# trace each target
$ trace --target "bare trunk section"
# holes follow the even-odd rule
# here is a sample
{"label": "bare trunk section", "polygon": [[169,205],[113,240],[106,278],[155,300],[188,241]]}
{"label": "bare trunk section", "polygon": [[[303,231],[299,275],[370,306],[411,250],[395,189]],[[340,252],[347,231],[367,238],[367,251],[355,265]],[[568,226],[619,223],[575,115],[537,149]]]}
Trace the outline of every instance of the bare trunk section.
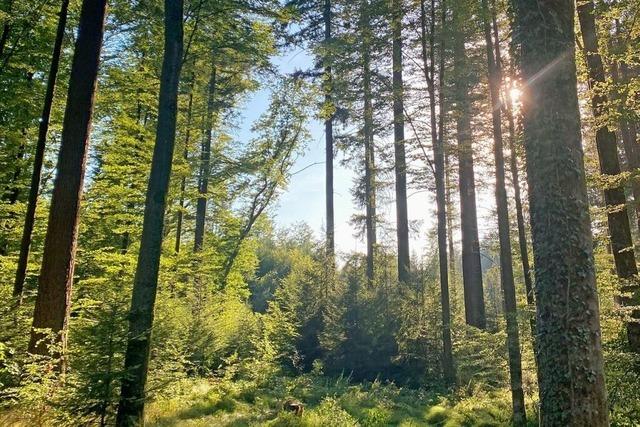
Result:
{"label": "bare trunk section", "polygon": [[204,241],[205,228],[208,192],[208,187],[210,171],[210,166],[211,150],[213,130],[213,121],[216,79],[216,69],[212,61],[212,67],[209,81],[208,90],[207,115],[205,125],[205,137],[201,145],[200,162],[199,183],[198,187],[199,195],[197,202],[195,224],[194,253],[202,250]]}
{"label": "bare trunk section", "polygon": [[[533,283],[528,251],[525,221],[523,211],[519,172],[517,163],[516,132],[513,114],[511,96],[507,93],[508,104],[506,111],[508,118],[509,136],[510,168],[514,190],[514,195],[516,210],[516,214],[518,233],[519,247],[524,280],[527,304],[530,310],[535,311],[535,305]],[[536,331],[535,322],[535,317],[531,316],[530,322],[531,332],[535,342]]]}
{"label": "bare trunk section", "polygon": [[370,64],[371,60],[369,51],[372,38],[368,8],[369,4],[367,0],[362,0],[360,13],[362,37],[363,37],[362,48],[364,119],[363,131],[365,154],[365,189],[366,223],[367,265],[367,277],[369,284],[373,283],[375,275],[375,253],[377,240],[376,231],[376,192],[375,151],[373,129],[373,113]]}
{"label": "bare trunk section", "polygon": [[[636,220],[636,226],[640,232],[640,178],[635,176],[640,168],[640,149],[637,144],[637,130],[635,122],[629,118],[624,109],[625,102],[628,95],[623,91],[622,99],[618,100],[619,104],[618,112],[620,115],[619,129],[622,142],[622,146],[626,161],[627,170],[635,175],[630,180],[630,185],[633,197]],[[629,85],[629,75],[628,64],[623,61],[618,62],[614,61],[611,65],[611,72],[614,85]],[[615,25],[616,36],[620,36],[617,19]]]}
{"label": "bare trunk section", "polygon": [[[181,178],[180,190],[179,209],[177,214],[176,237],[174,249],[177,255],[180,251],[184,215],[186,180],[186,175]],[[186,131],[184,143],[183,160],[188,161],[188,153],[191,136],[191,127],[193,111],[193,91],[195,83],[195,76],[192,76],[193,79],[191,83],[187,108],[187,116]]]}
{"label": "bare trunk section", "polygon": [[[5,49],[9,36],[11,32],[11,26],[8,20],[3,26],[2,32],[0,36],[0,60],[4,54]],[[10,18],[12,10],[14,1],[10,0],[7,5],[7,14]]]}
{"label": "bare trunk section", "polygon": [[590,219],[581,141],[574,44],[575,40],[574,23],[575,5],[573,0],[558,0],[541,3],[527,0],[513,0],[516,23],[514,38],[520,50],[523,85],[522,106],[531,220],[535,265],[538,348],[538,374],[541,409],[541,426],[608,426],[608,410],[604,379],[600,333],[598,297],[596,288]]}
{"label": "bare trunk section", "polygon": [[66,333],[69,315],[77,239],[79,210],[82,193],[91,124],[106,12],[106,0],[83,1],[71,70],[66,108],[64,116],[62,137],[52,197],[44,250],[33,320],[33,326],[28,352],[45,355],[49,354],[47,343],[42,341],[45,336],[40,330],[47,329],[57,334],[56,341],[60,343],[63,354],[66,346]]}
{"label": "bare trunk section", "polygon": [[137,426],[144,422],[145,387],[148,369],[151,338],[163,233],[163,227],[168,189],[175,143],[178,90],[183,51],[183,0],[164,0],[164,56],[162,68],[158,112],[156,139],[147,191],[142,235],[134,283],[129,322],[129,335],[125,357],[124,369],[128,374],[123,378],[121,394],[116,423],[119,426]]}
{"label": "bare trunk section", "polygon": [[[639,148],[636,141],[637,137],[636,124],[625,119],[620,120],[620,126],[621,136],[624,153],[627,161],[628,170],[636,175],[640,168],[640,155]],[[631,180],[631,188],[633,196],[636,219],[636,225],[640,232],[640,178],[637,176],[633,176]]]}
{"label": "bare trunk section", "polygon": [[404,106],[403,102],[404,92],[403,86],[402,45],[402,23],[403,19],[402,0],[392,0],[391,5],[392,51],[392,81],[393,103],[394,133],[394,152],[395,162],[394,166],[395,182],[397,240],[398,280],[403,283],[408,283],[410,279],[410,263],[408,217],[407,196],[406,160],[405,149],[404,120]]}
{"label": "bare trunk section", "polygon": [[[445,200],[447,212],[447,228],[448,232],[447,236],[448,240],[449,268],[451,277],[454,277],[454,282],[457,275],[455,261],[455,251],[453,237],[453,208],[451,190],[452,186],[451,181],[451,167],[450,154],[445,146],[445,183],[446,193]],[[439,111],[444,111],[441,107]]]}
{"label": "bare trunk section", "polygon": [[[507,114],[509,136],[508,140],[510,155],[510,168],[515,201],[519,248],[525,288],[527,305],[530,311],[535,313],[535,306],[532,276],[529,258],[525,223],[523,209],[518,165],[517,140],[517,135],[513,110],[513,101],[510,90],[502,79],[501,86],[504,91],[505,104],[502,109]],[[495,2],[491,12],[493,25],[494,47],[495,51],[497,72],[501,77],[503,70],[500,49],[499,36],[495,6]],[[534,352],[536,351],[536,335],[535,316],[530,315],[530,326]],[[510,72],[513,77],[515,72],[512,65]]]}
{"label": "bare trunk section", "polygon": [[[327,52],[325,51],[324,65],[325,93],[325,107],[331,110],[328,117],[325,120],[325,163],[326,185],[325,189],[326,205],[326,249],[330,269],[333,273],[335,266],[335,230],[334,207],[334,179],[333,170],[334,152],[333,129],[333,122],[332,75],[331,67]],[[324,0],[323,18],[324,24],[324,38],[325,48],[328,49],[332,38],[332,21],[331,0]]]}
{"label": "bare trunk section", "polygon": [[[611,247],[618,277],[624,281],[621,290],[632,295],[631,297],[621,297],[621,303],[626,306],[637,306],[640,299],[640,287],[637,282],[638,269],[636,264],[626,204],[626,200],[623,185],[609,187],[604,190],[607,213]],[[589,78],[589,85],[591,89],[600,84],[606,84],[604,68],[598,49],[598,43],[594,13],[594,5],[591,0],[580,4],[577,8],[586,59]],[[601,174],[615,179],[621,172],[618,156],[616,134],[605,124],[597,123],[596,140]],[[640,353],[640,309],[634,308],[631,315],[632,321],[626,322],[629,346],[633,352]],[[597,90],[591,94],[591,102],[594,116],[597,121],[606,120],[608,99],[605,93],[599,93]]]}
{"label": "bare trunk section", "polygon": [[501,102],[500,97],[501,77],[497,64],[500,61],[494,51],[491,33],[490,12],[487,0],[482,0],[482,10],[484,17],[484,31],[488,64],[489,83],[492,111],[492,118],[496,175],[496,201],[498,221],[498,230],[500,246],[500,265],[501,281],[504,298],[505,314],[507,329],[507,342],[509,357],[510,381],[511,389],[514,425],[519,426],[526,424],[526,418],[524,396],[522,385],[522,372],[515,287],[513,274],[508,205],[505,181],[504,151],[501,124]]}
{"label": "bare trunk section", "polygon": [[[434,171],[436,187],[437,225],[440,288],[441,294],[443,349],[443,374],[446,385],[455,385],[456,377],[452,348],[451,331],[451,311],[450,306],[447,246],[447,223],[445,177],[445,158],[443,132],[439,132],[438,117],[436,110],[435,65],[435,0],[431,0],[430,5],[429,34],[429,47],[427,55],[427,23],[425,1],[421,0],[420,5],[422,53],[429,98],[431,133],[434,161]],[[441,59],[438,72],[439,90],[438,97],[443,98],[444,64],[442,57],[444,53],[444,37],[442,37],[440,49]],[[442,23],[444,28],[446,16],[445,4],[441,1],[442,15]],[[443,121],[439,123],[442,128]],[[442,109],[439,116],[442,117]]]}
{"label": "bare trunk section", "polygon": [[468,69],[465,48],[465,32],[464,27],[467,17],[459,12],[454,11],[453,23],[455,27],[454,50],[454,73],[456,120],[456,130],[458,150],[460,205],[463,282],[466,324],[482,329],[486,329],[486,319],[481,261],[477,215],[472,135],[471,126],[471,109],[469,95],[470,91]]}
{"label": "bare trunk section", "polygon": [[19,299],[17,304],[21,304],[30,248],[35,220],[36,210],[47,138],[56,82],[59,66],[61,51],[67,19],[69,0],[63,0],[61,6],[56,34],[45,95],[43,109],[39,126],[39,130],[34,157],[34,162],[26,212],[16,274],[13,291],[13,296]]}

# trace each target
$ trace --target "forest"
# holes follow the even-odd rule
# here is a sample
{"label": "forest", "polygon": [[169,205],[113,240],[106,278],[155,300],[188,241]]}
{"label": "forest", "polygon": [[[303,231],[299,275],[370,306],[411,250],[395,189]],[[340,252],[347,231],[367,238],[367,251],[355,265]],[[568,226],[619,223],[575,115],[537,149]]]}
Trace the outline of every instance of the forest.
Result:
{"label": "forest", "polygon": [[271,426],[275,427],[420,426],[640,426],[640,278],[635,251],[640,249],[640,2],[634,0],[25,0],[0,0],[0,426]]}

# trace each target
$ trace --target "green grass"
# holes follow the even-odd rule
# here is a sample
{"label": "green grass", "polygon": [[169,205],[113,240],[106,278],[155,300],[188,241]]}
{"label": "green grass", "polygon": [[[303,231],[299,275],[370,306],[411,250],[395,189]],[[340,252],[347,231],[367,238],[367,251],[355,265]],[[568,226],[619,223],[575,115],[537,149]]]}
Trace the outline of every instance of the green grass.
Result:
{"label": "green grass", "polygon": [[[216,426],[326,427],[432,426],[455,427],[478,426],[510,426],[511,407],[508,392],[480,393],[473,396],[441,395],[418,390],[404,389],[391,384],[372,383],[352,384],[345,379],[331,379],[306,375],[295,378],[276,378],[261,386],[248,381],[232,381],[220,379],[183,380],[149,404],[147,412],[147,426]],[[282,402],[289,398],[294,398],[304,403],[305,410],[301,418],[281,410]]]}

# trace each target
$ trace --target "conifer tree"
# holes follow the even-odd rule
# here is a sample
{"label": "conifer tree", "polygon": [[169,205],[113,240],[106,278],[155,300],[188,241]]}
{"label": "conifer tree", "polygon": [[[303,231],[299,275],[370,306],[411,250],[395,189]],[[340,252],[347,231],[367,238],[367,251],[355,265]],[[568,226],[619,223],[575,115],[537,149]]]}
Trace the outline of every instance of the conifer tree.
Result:
{"label": "conifer tree", "polygon": [[29,345],[29,352],[40,354],[49,354],[49,349],[42,330],[47,329],[57,335],[56,339],[64,351],[70,308],[78,228],[78,222],[85,170],[96,86],[106,11],[106,0],[92,1],[83,1],[70,78],[64,119],[62,139],[57,166],[57,173],[52,196],[42,266],[38,283],[38,291],[33,319],[33,328]]}
{"label": "conifer tree", "polygon": [[500,91],[502,77],[499,73],[497,53],[494,49],[491,28],[491,14],[487,0],[482,0],[482,9],[486,49],[488,61],[488,68],[489,86],[491,102],[496,176],[496,198],[500,255],[500,274],[504,300],[507,329],[507,343],[509,355],[509,363],[513,412],[513,420],[515,425],[524,425],[526,421],[524,394],[522,386],[522,375],[521,356],[517,316],[517,307],[510,240],[508,204],[505,181],[504,149],[503,145]]}
{"label": "conifer tree", "polygon": [[468,2],[461,1],[453,11],[454,40],[453,53],[453,77],[456,126],[460,204],[461,241],[462,245],[462,266],[466,324],[482,329],[486,328],[486,319],[483,286],[483,275],[480,256],[480,248],[476,201],[476,186],[475,181],[473,137],[471,125],[471,106],[470,93],[472,86],[469,59],[466,51],[465,44],[469,36],[468,21],[471,15]]}
{"label": "conifer tree", "polygon": [[407,168],[405,142],[404,113],[403,56],[403,45],[402,32],[404,13],[402,0],[391,0],[392,73],[393,114],[394,132],[394,160],[396,211],[397,254],[398,264],[398,281],[408,283],[410,279],[409,225],[408,220],[407,191]]}
{"label": "conifer tree", "polygon": [[12,294],[21,301],[23,291],[36,213],[36,208],[40,187],[43,164],[54,94],[55,90],[68,11],[69,0],[63,0],[60,9],[58,26],[52,54],[42,114],[40,121],[32,174],[30,185],[27,210],[24,222],[17,270]]}

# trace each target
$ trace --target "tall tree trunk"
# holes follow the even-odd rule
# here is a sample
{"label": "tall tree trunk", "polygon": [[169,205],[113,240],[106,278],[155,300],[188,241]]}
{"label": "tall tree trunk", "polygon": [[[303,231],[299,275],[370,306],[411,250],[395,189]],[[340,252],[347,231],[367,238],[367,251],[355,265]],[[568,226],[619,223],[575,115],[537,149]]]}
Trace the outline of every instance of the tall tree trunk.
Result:
{"label": "tall tree trunk", "polygon": [[43,163],[46,146],[46,141],[49,125],[55,88],[59,66],[61,51],[67,19],[69,0],[63,0],[61,6],[55,41],[53,49],[42,114],[39,126],[39,130],[35,153],[26,214],[24,224],[17,269],[13,291],[13,296],[18,298],[18,304],[21,303],[30,247],[35,220],[36,208],[39,191]]}
{"label": "tall tree trunk", "polygon": [[[628,96],[627,92],[629,81],[629,71],[627,62],[623,59],[618,61],[613,61],[611,65],[611,71],[614,87],[623,86],[622,97],[617,100],[618,104],[618,112],[620,116],[619,126],[621,137],[623,150],[627,164],[627,170],[635,174],[640,168],[640,149],[637,144],[637,136],[636,125],[634,121],[629,119],[628,113],[625,109],[626,100]],[[640,232],[640,178],[637,176],[633,176],[630,180],[630,185],[634,201],[633,206],[635,211],[636,221],[636,226]],[[617,40],[621,39],[619,19],[614,21],[614,27],[615,35]]]}
{"label": "tall tree trunk", "polygon": [[[177,214],[176,237],[174,249],[177,255],[180,251],[184,215],[186,180],[186,176],[181,177],[179,205],[179,210]],[[195,76],[192,76],[192,80],[190,85],[187,109],[187,115],[186,130],[184,144],[183,158],[186,162],[188,159],[188,153],[191,136],[191,127],[193,111],[193,91],[195,83]]]}
{"label": "tall tree trunk", "polygon": [[370,61],[370,48],[372,36],[368,9],[369,5],[368,0],[361,0],[360,8],[361,30],[363,39],[362,43],[364,119],[363,131],[365,154],[365,190],[366,224],[367,264],[367,277],[369,284],[373,283],[375,272],[375,251],[377,241],[376,230],[376,191],[375,168],[375,153],[373,127],[373,114]]}
{"label": "tall tree trunk", "polygon": [[1,34],[0,37],[0,58],[2,58],[6,44],[7,41],[10,33],[11,26],[7,23],[3,25],[3,29]]}
{"label": "tall tree trunk", "polygon": [[575,4],[573,0],[557,0],[540,3],[527,0],[513,0],[516,24],[514,38],[519,46],[523,81],[522,110],[535,266],[538,342],[538,376],[540,393],[542,426],[608,426],[608,410],[604,379],[598,299],[596,288],[590,219],[581,141],[574,44],[575,40],[574,23]]}
{"label": "tall tree trunk", "polygon": [[63,353],[66,345],[66,333],[69,315],[77,239],[79,211],[83,185],[93,109],[106,11],[106,0],[83,0],[70,78],[67,101],[64,117],[61,143],[57,166],[57,174],[54,184],[42,263],[38,286],[29,351],[38,354],[49,354],[47,343],[42,340],[44,336],[40,329],[49,329],[56,334]]}
{"label": "tall tree trunk", "polygon": [[210,162],[212,139],[216,76],[216,69],[212,61],[212,66],[208,88],[208,94],[207,113],[205,127],[205,137],[201,146],[199,184],[199,196],[197,200],[195,227],[194,252],[198,252],[202,250],[204,240],[207,202],[207,196],[210,171]]}
{"label": "tall tree trunk", "polygon": [[[455,251],[453,237],[453,212],[454,212],[452,200],[451,189],[452,186],[451,181],[451,167],[450,154],[445,146],[445,184],[446,192],[445,201],[447,212],[447,230],[449,262],[449,270],[452,277],[457,277],[455,261]],[[441,107],[440,111],[444,111]]]}
{"label": "tall tree trunk", "polygon": [[183,51],[183,0],[164,0],[164,55],[161,77],[156,138],[146,198],[142,235],[134,283],[129,321],[129,332],[124,367],[127,374],[123,379],[121,395],[116,422],[118,426],[140,426],[144,420],[145,389],[149,360],[149,356],[161,250],[166,202],[175,143],[178,90]]}
{"label": "tall tree trunk", "polygon": [[[636,125],[634,122],[624,119],[622,119],[620,123],[622,142],[623,140],[623,148],[628,164],[628,170],[636,175],[640,169],[640,147],[638,147]],[[640,177],[634,176],[631,180],[631,187],[634,200],[634,205],[636,217],[636,225],[640,232]]]}
{"label": "tall tree trunk", "polygon": [[492,118],[496,175],[496,200],[500,249],[500,269],[505,308],[505,314],[507,329],[507,339],[513,412],[513,421],[515,425],[524,425],[526,421],[524,395],[522,385],[522,373],[515,287],[513,272],[508,205],[505,181],[504,151],[501,124],[501,103],[500,96],[501,78],[497,64],[499,60],[494,54],[493,42],[491,33],[490,12],[487,0],[482,0],[485,42],[488,61],[489,84],[492,112]]}
{"label": "tall tree trunk", "polygon": [[2,32],[0,35],[0,60],[4,54],[4,52],[11,30],[10,20],[13,5],[14,1],[10,0],[7,6],[7,11],[6,11],[8,18],[4,24]]}
{"label": "tall tree trunk", "polygon": [[[581,2],[577,9],[585,52],[590,87],[593,91],[591,95],[591,102],[594,116],[597,122],[596,141],[601,175],[614,178],[621,173],[617,150],[617,142],[615,133],[602,121],[606,120],[608,99],[606,94],[598,92],[596,86],[606,84],[604,68],[601,57],[598,51],[598,42],[595,22],[593,1]],[[611,245],[618,277],[623,280],[622,291],[626,293],[631,293],[632,297],[625,297],[621,298],[622,305],[633,306],[639,305],[640,295],[640,287],[637,282],[637,268],[631,235],[629,219],[626,207],[626,200],[623,185],[605,188],[605,203],[607,208],[608,226]],[[626,322],[629,345],[632,351],[640,354],[640,309],[634,308],[632,312],[632,321]]]}
{"label": "tall tree trunk", "polygon": [[330,49],[330,45],[332,38],[332,9],[331,0],[324,0],[323,16],[324,26],[324,35],[325,51],[323,60],[324,72],[324,82],[325,108],[329,110],[328,115],[325,120],[325,163],[326,185],[325,189],[326,205],[326,249],[331,271],[333,271],[335,264],[335,231],[334,208],[334,183],[333,166],[334,156],[333,123],[334,110],[332,95],[332,75],[330,54],[326,51]]}
{"label": "tall tree trunk", "polygon": [[[427,83],[429,98],[431,133],[434,160],[436,191],[438,248],[440,286],[441,292],[441,301],[443,332],[443,372],[446,385],[455,385],[456,378],[453,357],[451,335],[451,312],[450,307],[447,246],[447,222],[445,184],[445,164],[444,141],[442,137],[442,133],[438,134],[438,128],[436,108],[435,69],[435,0],[431,0],[430,7],[429,56],[428,64],[429,76]],[[421,9],[423,52],[426,39],[426,20],[425,1],[421,0]],[[437,79],[442,83],[444,79],[444,64],[441,60]],[[446,14],[444,2],[441,1],[443,24]],[[444,37],[441,38],[440,54],[444,56]],[[443,96],[442,89],[444,85],[440,84],[439,97]],[[424,61],[427,66],[426,56]],[[444,111],[440,111],[441,116]]]}
{"label": "tall tree trunk", "polygon": [[19,181],[21,176],[26,147],[25,139],[27,138],[27,130],[23,128],[22,131],[22,140],[15,155],[15,168],[6,192],[3,198],[8,204],[13,205],[18,201],[21,190],[21,185]]}
{"label": "tall tree trunk", "polygon": [[408,217],[406,163],[404,127],[404,108],[403,99],[404,95],[402,71],[402,33],[403,9],[402,0],[392,0],[391,4],[392,52],[392,81],[394,126],[395,186],[396,208],[398,274],[399,282],[408,283],[410,279],[410,263]]}
{"label": "tall tree trunk", "polygon": [[[514,100],[509,89],[502,80],[501,85],[504,91],[504,98],[506,101],[503,106],[503,111],[507,114],[509,136],[508,140],[510,155],[510,169],[514,191],[519,248],[528,309],[533,313],[535,310],[534,294],[532,276],[529,258],[525,224],[522,201],[518,164],[517,141],[518,137],[516,129],[513,111],[513,106]],[[495,6],[493,2],[492,14],[494,45],[496,60],[496,64],[498,75],[502,76],[503,69],[500,49],[499,36]],[[534,353],[536,348],[535,342],[536,338],[535,316],[530,315],[530,324]],[[512,78],[516,75],[513,66],[510,70]]]}
{"label": "tall tree trunk", "polygon": [[[531,268],[529,258],[525,222],[524,218],[518,165],[517,160],[516,135],[515,122],[513,115],[512,104],[513,100],[508,92],[505,97],[508,101],[506,112],[508,119],[509,139],[508,139],[510,155],[510,169],[514,191],[514,195],[516,210],[516,214],[520,254],[524,280],[527,304],[530,310],[535,311],[535,306],[534,293]],[[536,335],[535,318],[533,315],[530,320],[531,332],[535,342]]]}
{"label": "tall tree trunk", "polygon": [[455,30],[454,43],[454,74],[457,142],[458,148],[461,235],[462,253],[462,266],[466,324],[482,329],[486,329],[486,319],[477,214],[472,134],[471,127],[471,108],[469,96],[470,88],[467,54],[465,50],[466,32],[465,26],[470,15],[461,9],[453,12],[453,22]]}

